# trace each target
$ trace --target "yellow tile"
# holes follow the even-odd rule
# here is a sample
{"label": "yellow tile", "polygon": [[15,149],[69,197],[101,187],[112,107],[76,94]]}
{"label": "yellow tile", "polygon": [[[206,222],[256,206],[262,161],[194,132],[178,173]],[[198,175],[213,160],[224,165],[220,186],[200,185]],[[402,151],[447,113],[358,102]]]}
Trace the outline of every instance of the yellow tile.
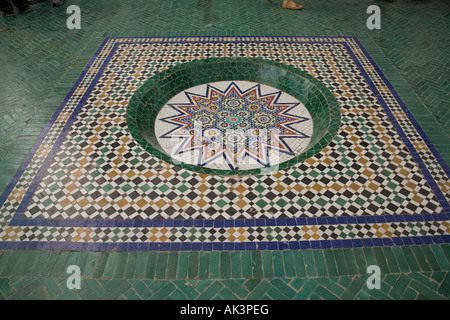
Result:
{"label": "yellow tile", "polygon": [[323,188],[324,187],[317,183],[313,185],[312,188],[317,191],[320,192]]}
{"label": "yellow tile", "polygon": [[145,199],[141,199],[135,203],[141,208],[146,207],[144,206],[148,205],[148,203]]}
{"label": "yellow tile", "polygon": [[163,207],[168,203],[162,199],[161,199],[155,203],[158,207],[162,208]]}
{"label": "yellow tile", "polygon": [[374,184],[375,183],[370,183],[368,186],[369,188],[375,191],[378,189],[378,185]]}
{"label": "yellow tile", "polygon": [[204,192],[209,189],[205,184],[202,184],[198,187],[197,188],[200,192]]}
{"label": "yellow tile", "polygon": [[246,187],[242,185],[238,185],[235,189],[236,191],[242,194],[243,193],[247,191],[247,188]]}
{"label": "yellow tile", "polygon": [[286,189],[285,188],[285,187],[279,184],[277,184],[274,188],[276,191],[281,192]]}
{"label": "yellow tile", "polygon": [[238,201],[235,203],[235,204],[241,208],[241,209],[248,205],[248,203],[242,199]]}
{"label": "yellow tile", "polygon": [[163,177],[168,178],[173,175],[172,174],[170,171],[165,171],[162,175]]}
{"label": "yellow tile", "polygon": [[110,203],[105,199],[104,198],[100,200],[96,203],[101,207],[104,207]]}
{"label": "yellow tile", "polygon": [[420,204],[421,203],[425,200],[424,199],[418,195],[417,194],[413,196],[412,199],[414,201]]}
{"label": "yellow tile", "polygon": [[176,204],[181,208],[182,208],[188,203],[183,199],[181,199],[177,201]]}
{"label": "yellow tile", "polygon": [[130,170],[130,171],[126,173],[126,176],[130,178],[131,178],[137,174],[132,170]]}
{"label": "yellow tile", "polygon": [[129,204],[127,200],[124,198],[121,199],[115,203],[121,207],[124,207]]}
{"label": "yellow tile", "polygon": [[148,171],[144,173],[143,176],[147,178],[147,179],[151,178],[154,174],[150,171]]}

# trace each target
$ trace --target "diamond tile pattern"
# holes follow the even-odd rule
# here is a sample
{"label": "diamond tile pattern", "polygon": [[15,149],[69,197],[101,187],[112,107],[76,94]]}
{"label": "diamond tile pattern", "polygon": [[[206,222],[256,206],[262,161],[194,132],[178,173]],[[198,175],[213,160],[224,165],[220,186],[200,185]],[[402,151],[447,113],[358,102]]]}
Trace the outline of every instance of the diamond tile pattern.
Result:
{"label": "diamond tile pattern", "polygon": [[[331,30],[349,35],[366,30],[364,14],[368,5],[367,1],[321,2],[304,0],[305,9],[301,13],[282,10],[277,2],[271,4],[266,1],[255,3],[249,11],[236,0],[218,3],[210,0],[197,0],[194,7],[191,0],[179,0],[176,6],[168,2],[155,1],[125,3],[112,0],[98,11],[97,1],[79,0],[82,11],[82,30],[68,31],[64,28],[67,17],[62,10],[51,10],[47,1],[32,6],[32,13],[18,14],[16,18],[0,17],[2,32],[0,51],[5,63],[1,64],[3,80],[0,84],[5,99],[0,102],[0,180],[3,190],[28,152],[32,144],[74,81],[98,45],[90,46],[93,52],[77,61],[88,39],[97,32],[108,32],[109,36],[128,35],[123,33],[136,30],[132,35],[142,35],[142,30],[148,30],[153,37],[160,31],[181,35],[180,29],[185,36],[199,30],[208,35],[249,34],[269,34],[286,35],[290,31],[305,34],[331,34]],[[383,57],[374,59],[390,61],[380,66],[385,73],[394,68],[406,82],[403,86],[394,85],[430,138],[448,162],[448,132],[449,114],[446,81],[448,54],[447,28],[449,6],[444,2],[419,1],[406,3],[399,1],[391,3],[381,1],[376,4],[382,8],[382,29],[369,31],[364,35],[374,40]],[[85,297],[130,299],[151,297],[163,283],[168,286],[159,293],[159,298],[194,298],[214,282],[208,293],[217,299],[230,297],[227,288],[239,297],[245,297],[256,288],[261,289],[251,297],[261,297],[261,292],[269,288],[274,276],[274,269],[264,269],[264,275],[271,280],[241,279],[252,276],[247,265],[242,266],[244,274],[226,272],[222,274],[235,277],[238,286],[218,280],[189,280],[190,284],[195,285],[195,290],[191,296],[191,286],[172,285],[159,280],[136,281],[100,279],[104,269],[95,267],[92,273],[93,280],[83,282],[83,292],[67,290],[63,286],[66,275],[55,272],[56,278],[34,278],[40,271],[35,265],[46,265],[47,253],[36,251],[36,257],[23,257],[10,276],[3,267],[7,264],[1,257],[0,298],[47,298],[51,297],[80,299]],[[393,299],[421,299],[448,298],[450,283],[446,272],[429,272],[431,267],[409,259],[420,255],[418,251],[403,247],[405,255],[395,263],[386,255],[389,266],[398,266],[385,273],[398,272],[400,267],[402,274],[383,276],[383,291],[379,292],[365,290],[358,279],[343,297],[350,299],[378,299],[386,294]],[[334,298],[327,291],[342,298],[342,290],[360,276],[337,276],[336,264],[327,278],[303,279],[282,278],[283,282],[296,292],[296,298]],[[338,250],[325,251],[325,259],[331,251],[335,253],[339,270],[350,270],[351,261],[358,263],[361,258],[361,247],[353,250],[355,256],[344,249],[344,255],[348,260],[339,259]],[[24,189],[12,191],[8,207],[3,207],[4,220],[0,219],[0,226],[4,226],[16,211],[16,202],[21,200],[25,193]],[[432,170],[429,165],[434,159],[421,154],[432,175],[442,175],[435,179],[446,196],[444,180],[440,169]],[[253,263],[256,278],[262,271],[267,255],[263,251],[263,261],[255,259]],[[27,171],[18,183],[29,185],[37,172]],[[48,95],[64,74],[65,78],[54,94]],[[277,283],[277,289],[290,296],[291,291]],[[106,263],[105,256],[99,254],[98,265]],[[403,82],[391,74],[387,77],[395,83]],[[408,130],[399,119],[408,136],[419,135]],[[394,246],[391,251],[396,255],[402,249]],[[75,63],[76,72],[65,72]],[[375,259],[373,253],[366,255],[369,262]],[[80,261],[85,261],[80,253],[74,252]],[[215,255],[211,260],[212,266],[218,260]],[[274,297],[277,290],[271,289],[270,296]],[[293,264],[287,259],[286,270]],[[213,276],[221,273],[211,268]],[[425,253],[430,246],[421,245]],[[448,247],[442,247],[448,258]],[[143,279],[137,271],[135,279]],[[441,263],[442,255],[435,255]],[[262,298],[268,298],[269,294],[263,293]],[[307,275],[299,272],[298,277]],[[245,281],[244,291],[240,290]],[[17,261],[9,257],[8,261]]]}
{"label": "diamond tile pattern", "polygon": [[[429,161],[433,155],[417,133],[387,85],[381,78],[356,38],[321,38],[198,37],[194,38],[111,38],[106,40],[57,116],[51,129],[2,209],[5,222],[15,210],[24,216],[19,219],[93,220],[228,219],[276,219],[310,217],[370,216],[409,214],[434,214],[444,212],[445,201],[441,196],[449,182],[437,161]],[[340,104],[342,118],[339,133],[321,152],[303,162],[269,175],[233,178],[199,174],[168,164],[142,150],[127,130],[125,115],[128,103],[134,91],[148,78],[181,62],[204,58],[225,56],[247,57],[261,57],[296,67],[312,75],[327,86]],[[82,224],[77,227],[10,226],[3,229],[0,238],[4,241],[42,240],[63,242],[242,242],[371,238],[449,234],[449,223],[445,222],[411,223],[332,225],[328,224],[274,228],[276,234],[266,228],[203,228],[196,225],[187,232],[187,228],[85,228]],[[410,152],[403,141],[411,141],[420,157]],[[441,189],[430,187],[430,182],[436,183]],[[29,188],[26,181],[36,179]],[[426,168],[416,161],[426,161]]]}

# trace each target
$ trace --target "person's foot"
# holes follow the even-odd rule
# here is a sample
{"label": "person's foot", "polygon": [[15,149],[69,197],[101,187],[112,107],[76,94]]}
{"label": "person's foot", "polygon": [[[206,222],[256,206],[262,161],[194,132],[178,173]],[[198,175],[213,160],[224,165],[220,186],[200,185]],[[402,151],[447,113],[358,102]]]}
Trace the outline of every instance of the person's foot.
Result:
{"label": "person's foot", "polygon": [[282,8],[293,10],[299,10],[303,9],[303,6],[295,3],[294,1],[290,0],[284,0],[283,5],[282,3]]}
{"label": "person's foot", "polygon": [[53,0],[53,7],[57,7],[61,6],[64,2],[64,0]]}
{"label": "person's foot", "polygon": [[31,11],[31,8],[28,7],[28,8],[24,10],[20,10],[22,13],[26,13]]}
{"label": "person's foot", "polygon": [[7,17],[13,17],[14,15],[14,13],[5,13],[3,12],[1,13]]}

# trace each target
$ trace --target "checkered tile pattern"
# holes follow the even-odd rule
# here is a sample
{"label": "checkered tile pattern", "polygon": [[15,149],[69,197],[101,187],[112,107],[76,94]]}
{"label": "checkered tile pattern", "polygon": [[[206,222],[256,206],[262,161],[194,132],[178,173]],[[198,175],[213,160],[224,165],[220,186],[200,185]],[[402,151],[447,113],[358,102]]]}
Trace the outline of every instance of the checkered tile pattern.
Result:
{"label": "checkered tile pattern", "polygon": [[361,239],[386,238],[408,236],[432,236],[448,234],[450,230],[450,224],[447,220],[442,223],[435,221],[421,222],[370,224],[323,225],[244,227],[217,228],[209,227],[179,227],[119,228],[59,227],[5,227],[0,236],[1,241],[45,241],[68,242],[87,242],[91,243],[104,242],[126,242],[135,243],[156,242],[160,243],[175,242],[185,243],[206,242],[220,243],[225,242],[245,242],[278,241],[285,242],[292,241]]}
{"label": "checkered tile pattern", "polygon": [[[0,221],[8,223],[30,192],[29,204],[23,210],[21,219],[91,220],[168,219],[265,219],[311,217],[410,215],[443,213],[444,209],[424,173],[406,146],[398,130],[387,114],[385,107],[391,112],[444,196],[448,199],[448,177],[413,126],[388,87],[354,38],[270,38],[200,37],[196,38],[131,38],[109,39],[95,57],[58,116],[26,169],[0,211]],[[314,156],[289,168],[265,176],[224,177],[200,174],[168,164],[144,151],[132,138],[125,119],[127,105],[135,90],[153,75],[174,65],[204,58],[205,57],[259,57],[291,65],[314,76],[328,87],[340,104],[342,118],[339,132],[326,148]],[[179,228],[150,230],[141,228],[125,229],[29,226],[25,227],[4,226],[0,236],[3,241],[59,241],[63,242],[154,241],[184,242],[207,241],[272,241],[342,239],[351,234],[358,238],[367,238],[443,234],[449,233],[447,221],[433,221],[424,223],[358,224],[342,227],[338,225],[315,225],[275,228],[269,232],[266,228],[195,229],[191,232]],[[34,193],[28,188],[40,170],[43,174]],[[362,73],[355,59],[363,68],[370,81]],[[61,146],[55,142],[63,135]],[[54,151],[54,158],[47,158]]]}

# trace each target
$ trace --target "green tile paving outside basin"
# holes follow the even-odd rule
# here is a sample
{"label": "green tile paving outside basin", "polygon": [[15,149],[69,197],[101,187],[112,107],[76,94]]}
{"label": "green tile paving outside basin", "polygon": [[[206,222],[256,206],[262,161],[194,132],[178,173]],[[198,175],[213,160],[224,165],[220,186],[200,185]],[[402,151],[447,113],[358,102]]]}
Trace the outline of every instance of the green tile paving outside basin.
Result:
{"label": "green tile paving outside basin", "polygon": [[[109,299],[122,297],[128,299],[169,298],[178,299],[209,299],[221,294],[238,299],[263,298],[266,293],[270,299],[298,299],[320,297],[324,299],[405,299],[416,298],[420,295],[430,299],[450,299],[450,271],[448,258],[442,253],[448,251],[448,245],[432,245],[430,246],[403,246],[389,252],[389,260],[383,250],[363,254],[362,250],[355,249],[251,252],[247,257],[239,252],[107,252],[1,251],[0,260],[0,297],[7,299],[29,298],[43,290],[38,298],[46,299],[65,298],[69,295],[66,283],[69,276],[67,266],[71,264],[80,265],[82,289],[69,298]],[[366,285],[369,275],[365,266],[372,259],[387,261],[381,274],[381,288],[371,290]],[[232,278],[230,268],[243,265],[248,257],[254,273],[247,277],[237,276]],[[409,257],[408,264],[417,266],[417,270],[410,272],[399,272],[397,264],[401,264],[405,256]],[[33,261],[39,265],[36,270],[14,267],[26,261]],[[428,247],[427,259],[419,263],[422,258],[409,254]],[[332,268],[328,269],[325,261],[334,255],[339,274]],[[361,257],[363,259],[349,259],[352,255]],[[134,294],[127,293],[131,287]],[[204,268],[205,265],[216,267]]]}
{"label": "green tile paving outside basin", "polygon": [[[99,10],[97,1],[80,0],[72,2],[80,6],[82,13],[82,29],[73,31],[66,28],[66,6],[52,9],[48,1],[33,5],[31,13],[19,14],[14,18],[0,17],[1,92],[0,109],[0,190],[4,190],[42,130],[104,38],[108,36],[211,35],[352,35],[357,36],[394,87],[445,160],[450,163],[449,135],[448,62],[449,53],[448,30],[449,7],[445,1],[425,2],[378,2],[382,16],[382,29],[366,30],[367,8],[373,1],[316,2],[304,0],[305,9],[299,12],[280,9],[281,2],[260,1],[246,7],[239,1],[180,0],[175,3],[156,1],[124,1],[111,0]],[[78,252],[58,252],[0,251],[0,299],[38,298],[43,299],[69,299],[102,298],[117,299],[176,298],[187,299],[228,297],[233,294],[237,299],[260,298],[304,299],[308,298],[343,299],[450,299],[450,248],[448,244],[437,245],[308,251],[262,252],[254,255],[250,252],[230,253],[208,252],[190,256],[189,252],[168,253]],[[65,271],[70,264],[80,265],[86,273],[79,291],[68,290],[65,284],[68,276]],[[382,270],[382,289],[378,291],[368,290],[364,284],[368,265],[379,263]]]}

